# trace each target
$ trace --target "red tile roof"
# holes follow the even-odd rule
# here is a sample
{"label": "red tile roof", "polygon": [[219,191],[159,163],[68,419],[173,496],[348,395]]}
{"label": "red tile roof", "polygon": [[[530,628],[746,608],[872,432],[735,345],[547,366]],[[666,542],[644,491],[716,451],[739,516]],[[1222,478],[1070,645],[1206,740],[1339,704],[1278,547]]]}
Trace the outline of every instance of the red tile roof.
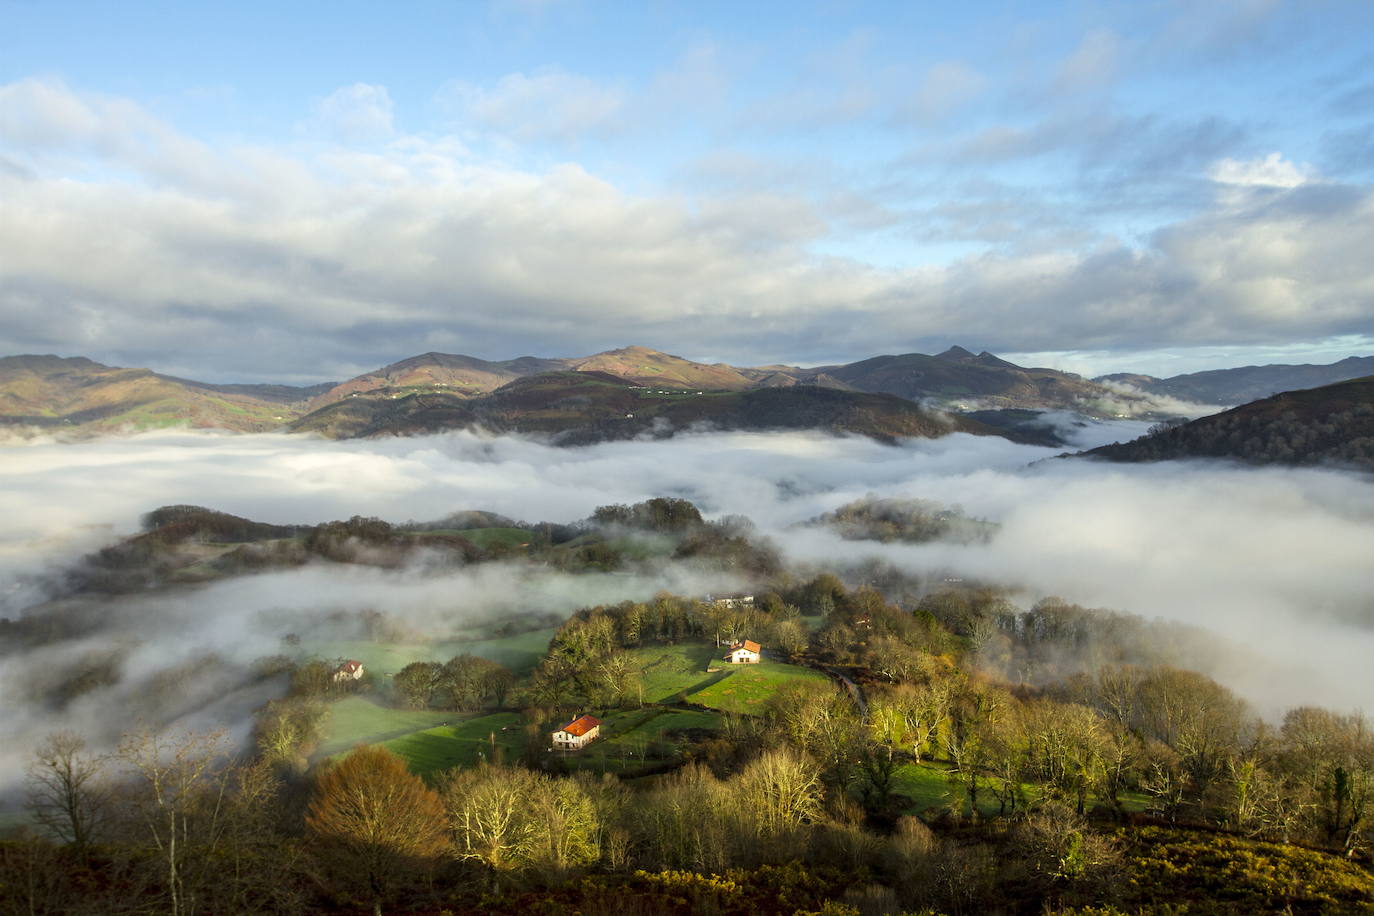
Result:
{"label": "red tile roof", "polygon": [[744,649],[758,654],[761,650],[760,644],[750,640],[744,640],[740,647]]}
{"label": "red tile roof", "polygon": [[362,667],[362,663],[356,660],[348,660],[339,666],[337,670],[350,673]]}
{"label": "red tile roof", "polygon": [[593,728],[597,727],[601,724],[600,720],[588,715],[583,715],[566,725],[560,730],[579,737],[583,736]]}

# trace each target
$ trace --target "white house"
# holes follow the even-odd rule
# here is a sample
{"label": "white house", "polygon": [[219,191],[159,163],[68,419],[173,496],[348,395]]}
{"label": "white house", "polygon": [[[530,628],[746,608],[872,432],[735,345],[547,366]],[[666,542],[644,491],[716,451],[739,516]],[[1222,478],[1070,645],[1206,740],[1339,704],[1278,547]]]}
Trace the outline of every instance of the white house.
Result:
{"label": "white house", "polygon": [[578,750],[599,736],[600,720],[588,715],[581,715],[552,734],[551,739],[554,748],[568,750]]}
{"label": "white house", "polygon": [[736,664],[743,663],[759,663],[761,648],[758,643],[750,640],[744,640],[733,645],[724,658],[728,661]]}
{"label": "white house", "polygon": [[746,594],[732,594],[734,595],[712,596],[707,595],[707,601],[721,607],[738,608],[751,608],[754,604],[754,596]]}
{"label": "white house", "polygon": [[355,681],[361,678],[364,673],[364,666],[360,661],[354,660],[345,660],[335,670],[332,676],[333,682],[345,682],[350,680]]}

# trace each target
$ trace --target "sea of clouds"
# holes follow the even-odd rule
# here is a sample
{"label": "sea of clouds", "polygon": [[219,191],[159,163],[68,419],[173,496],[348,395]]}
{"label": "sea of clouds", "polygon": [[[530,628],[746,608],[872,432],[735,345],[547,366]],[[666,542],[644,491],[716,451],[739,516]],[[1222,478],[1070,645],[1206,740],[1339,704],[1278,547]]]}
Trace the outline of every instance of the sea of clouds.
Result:
{"label": "sea of clouds", "polygon": [[[361,514],[397,522],[432,519],[460,509],[485,509],[528,521],[574,522],[601,505],[671,495],[693,500],[707,516],[748,515],[793,561],[815,564],[877,556],[917,576],[963,576],[1012,586],[1026,605],[1045,595],[1215,630],[1240,651],[1210,672],[1272,716],[1295,704],[1318,703],[1346,710],[1374,706],[1374,685],[1365,674],[1374,634],[1374,479],[1338,470],[1253,468],[1211,462],[1119,465],[1056,457],[1057,451],[962,434],[889,446],[866,439],[810,433],[706,433],[567,449],[526,438],[458,432],[432,436],[337,442],[282,434],[244,435],[174,431],[65,444],[32,439],[0,449],[0,615],[16,616],[43,599],[42,576],[137,528],[140,514],[163,504],[192,503],[266,522],[309,524]],[[468,623],[525,611],[567,613],[586,604],[648,597],[662,589],[691,594],[740,584],[671,564],[652,575],[579,575],[490,564],[435,572],[320,566],[241,577],[197,588],[104,601],[105,626],[95,635],[51,644],[32,654],[0,656],[0,692],[17,698],[40,672],[83,652],[119,644],[122,679],[113,688],[81,698],[60,713],[11,701],[0,714],[0,783],[13,780],[31,743],[57,726],[77,727],[106,742],[129,723],[120,714],[143,690],[148,672],[214,652],[238,665],[280,648],[282,633],[366,610],[379,610],[424,632],[453,631]],[[881,544],[841,540],[826,529],[794,525],[866,495],[937,500],[999,525],[987,544]],[[251,691],[228,694],[209,683],[200,702],[188,694],[184,718],[193,725],[239,721],[264,698]],[[1075,428],[1080,448],[1138,435],[1145,424],[1128,422]]]}

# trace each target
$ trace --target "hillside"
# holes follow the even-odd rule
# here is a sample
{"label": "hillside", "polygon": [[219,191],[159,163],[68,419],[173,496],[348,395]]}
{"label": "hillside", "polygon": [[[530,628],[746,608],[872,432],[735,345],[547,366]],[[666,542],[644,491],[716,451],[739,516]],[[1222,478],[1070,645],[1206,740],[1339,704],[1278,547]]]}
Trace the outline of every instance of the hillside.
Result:
{"label": "hillside", "polygon": [[0,425],[70,430],[92,433],[183,425],[199,428],[219,428],[246,432],[274,429],[303,412],[305,403],[325,386],[306,388],[270,385],[216,385],[163,376],[148,369],[110,367],[81,357],[65,358],[49,355],[25,355],[0,358]]}
{"label": "hillside", "polygon": [[420,433],[475,426],[494,432],[545,433],[561,444],[572,445],[633,438],[644,434],[663,437],[698,426],[732,430],[816,429],[861,434],[888,442],[900,437],[938,437],[954,431],[997,436],[1003,433],[977,421],[946,415],[893,396],[850,392],[808,385],[729,391],[694,390],[645,387],[600,371],[545,373],[517,380],[482,398],[464,398],[446,393],[354,395],[293,422],[292,429],[341,438]]}
{"label": "hillside", "polygon": [[[1118,412],[1122,396],[1096,382],[1056,370],[1020,367],[986,352],[976,355],[957,346],[934,356],[916,353],[875,357],[851,364],[810,368],[775,365],[748,367],[700,363],[644,347],[632,346],[578,358],[546,359],[528,357],[502,362],[489,362],[467,356],[429,353],[398,362],[337,385],[311,403],[312,410],[353,395],[386,390],[390,394],[432,393],[467,398],[483,396],[518,378],[554,371],[604,372],[637,384],[663,388],[726,391],[806,385],[932,401],[948,409],[1068,409],[1105,417]],[[1142,399],[1139,408],[1147,411],[1151,406]]]}
{"label": "hillside", "polygon": [[937,355],[913,354],[880,356],[847,365],[823,367],[812,372],[821,373],[857,390],[889,394],[914,400],[932,399],[944,406],[962,410],[1007,408],[1066,409],[1108,417],[1117,411],[1109,403],[1120,399],[1101,385],[1075,375],[1050,369],[1020,367],[985,351],[977,355],[957,346]]}
{"label": "hillside", "polygon": [[1316,388],[1287,392],[1181,425],[1164,427],[1131,442],[1112,444],[1082,454],[1114,461],[1134,462],[1190,458],[1228,458],[1256,464],[1307,465],[1325,463],[1347,464],[1374,470],[1374,375]]}
{"label": "hillside", "polygon": [[[1099,417],[1155,414],[1147,395],[1134,399],[1077,376],[1050,369],[1023,368],[985,352],[977,355],[956,347],[937,355],[880,356],[850,364],[803,369],[779,364],[749,368],[695,362],[645,347],[627,347],[583,357],[551,359],[527,356],[499,362],[430,351],[341,382],[312,386],[210,384],[139,369],[109,367],[80,357],[17,356],[0,359],[0,423],[18,427],[60,428],[76,436],[182,425],[252,432],[290,427],[338,437],[411,432],[479,424],[491,429],[562,433],[578,428],[598,439],[638,434],[655,417],[680,426],[703,421],[730,428],[799,428],[809,416],[824,428],[858,428],[892,436],[929,434],[911,405],[900,410],[884,402],[825,397],[816,391],[892,396],[960,412],[1062,409]],[[1029,442],[1034,434],[1021,417],[980,416],[1012,430],[1012,437]],[[577,374],[637,390],[612,393],[594,386],[583,392],[574,381]],[[802,393],[719,400],[724,395],[790,389]],[[767,408],[782,411],[775,419],[762,416]]]}
{"label": "hillside", "polygon": [[1271,396],[1279,392],[1318,387],[1374,374],[1374,356],[1352,357],[1327,365],[1302,364],[1298,365],[1277,364],[1198,372],[1161,379],[1147,375],[1117,374],[1102,376],[1097,381],[1125,382],[1149,393],[1164,395],[1204,404],[1240,405]]}

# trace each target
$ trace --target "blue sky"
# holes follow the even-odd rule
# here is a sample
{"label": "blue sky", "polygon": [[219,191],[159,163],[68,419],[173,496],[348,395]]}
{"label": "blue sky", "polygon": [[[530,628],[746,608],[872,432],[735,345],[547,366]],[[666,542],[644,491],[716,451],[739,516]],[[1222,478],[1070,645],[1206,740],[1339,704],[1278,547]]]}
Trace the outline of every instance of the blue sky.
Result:
{"label": "blue sky", "polygon": [[1326,361],[1374,350],[1374,195],[1374,5],[1363,2],[881,3],[598,3],[561,0],[479,3],[0,3],[0,353],[54,352],[220,380],[335,379],[429,349],[497,358],[578,355],[632,343],[737,364],[842,362],[885,352],[936,351],[954,343],[1087,373],[1127,370],[1165,374],[1256,362]]}

